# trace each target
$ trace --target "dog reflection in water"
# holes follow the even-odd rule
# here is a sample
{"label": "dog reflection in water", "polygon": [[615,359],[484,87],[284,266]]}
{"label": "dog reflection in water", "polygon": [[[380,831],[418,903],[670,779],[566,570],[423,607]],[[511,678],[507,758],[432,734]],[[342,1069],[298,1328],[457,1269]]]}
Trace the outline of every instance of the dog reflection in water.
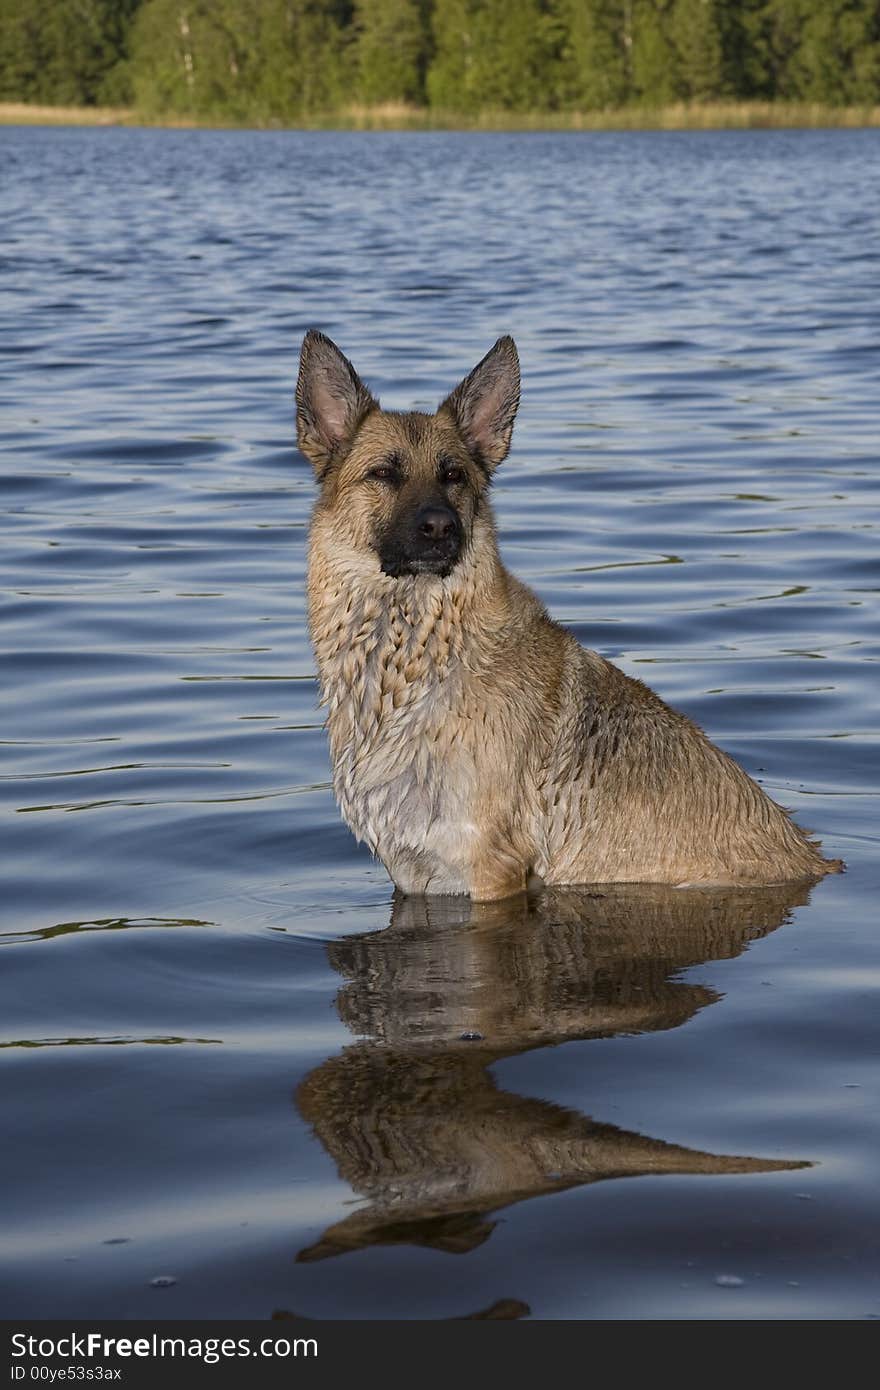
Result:
{"label": "dog reflection in water", "polygon": [[731,1174],[765,1172],[810,1166],[801,1162],[704,1153],[597,1122],[567,1108],[500,1090],[488,1068],[503,1058],[561,1042],[675,1028],[719,997],[707,986],[674,978],[683,968],[738,955],[751,941],[775,929],[809,894],[804,885],[680,892],[664,887],[545,890],[537,899],[479,905],[462,898],[399,898],[386,931],[341,939],[328,947],[332,965],[347,979],[336,1001],[343,1021],[360,1040],[314,1070],[297,1090],[297,1106],[337,1165],[341,1175],[366,1201],[297,1257],[313,1261],[375,1244],[410,1243],[450,1252],[466,1252],[485,1242],[493,1228],[492,1213],[512,1202],[604,1179],[653,1174]]}

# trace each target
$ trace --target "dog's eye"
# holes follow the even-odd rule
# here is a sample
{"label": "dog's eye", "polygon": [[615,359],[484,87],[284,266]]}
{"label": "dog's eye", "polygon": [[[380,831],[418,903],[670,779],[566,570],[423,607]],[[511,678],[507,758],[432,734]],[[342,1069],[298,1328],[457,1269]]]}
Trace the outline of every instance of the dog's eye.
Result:
{"label": "dog's eye", "polygon": [[397,474],[396,469],[392,466],[387,464],[383,464],[372,467],[366,475],[368,479],[384,482],[388,482],[396,480]]}
{"label": "dog's eye", "polygon": [[447,465],[442,469],[441,476],[441,480],[444,484],[449,485],[457,484],[462,481],[464,475],[462,469],[455,465]]}

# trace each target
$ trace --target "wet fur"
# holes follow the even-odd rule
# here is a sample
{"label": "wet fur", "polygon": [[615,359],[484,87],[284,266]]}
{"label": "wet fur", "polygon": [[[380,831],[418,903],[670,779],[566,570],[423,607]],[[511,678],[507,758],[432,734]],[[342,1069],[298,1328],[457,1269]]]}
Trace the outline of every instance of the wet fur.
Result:
{"label": "wet fur", "polygon": [[[742,885],[814,879],[837,869],[745,772],[686,718],[553,622],[536,596],[508,572],[500,560],[487,492],[491,473],[507,452],[520,390],[513,340],[503,338],[434,414],[383,412],[337,348],[319,333],[305,338],[297,390],[299,442],[322,482],[310,529],[308,580],[309,623],[325,702],[337,799],[350,829],[381,859],[398,888],[408,894],[464,894],[490,901],[523,891],[532,877],[551,885],[603,882]],[[402,573],[384,573],[380,557],[393,542],[404,557],[415,550],[413,519],[426,496],[454,509],[464,539],[450,573]],[[388,458],[394,460],[394,482],[376,481],[370,470]],[[446,486],[441,477],[457,473],[462,480]]]}

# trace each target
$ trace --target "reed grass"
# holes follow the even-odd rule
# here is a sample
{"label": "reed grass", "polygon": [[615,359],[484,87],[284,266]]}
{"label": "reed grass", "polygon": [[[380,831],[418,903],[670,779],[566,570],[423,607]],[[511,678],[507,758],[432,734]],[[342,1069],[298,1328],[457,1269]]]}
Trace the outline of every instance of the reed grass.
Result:
{"label": "reed grass", "polygon": [[392,103],[371,106],[353,103],[337,111],[315,114],[290,123],[277,120],[247,122],[217,117],[191,117],[177,114],[155,115],[128,108],[41,106],[21,103],[0,103],[0,124],[107,126],[116,125],[180,128],[266,128],[382,130],[536,131],[702,130],[780,128],[851,128],[880,126],[880,106],[837,107],[805,102],[715,102],[698,104],[681,102],[661,107],[631,107],[600,111],[512,112],[504,110],[487,110],[471,114]]}
{"label": "reed grass", "polygon": [[[630,107],[598,111],[514,112],[490,109],[470,115],[455,112],[390,103],[377,106],[349,105],[326,119],[326,124],[359,129],[543,130],[620,130],[645,129],[694,130],[771,128],[880,127],[880,106],[834,107],[816,103],[770,102],[717,102],[697,104],[681,102],[660,107]],[[323,127],[325,120],[317,117],[315,124]]]}

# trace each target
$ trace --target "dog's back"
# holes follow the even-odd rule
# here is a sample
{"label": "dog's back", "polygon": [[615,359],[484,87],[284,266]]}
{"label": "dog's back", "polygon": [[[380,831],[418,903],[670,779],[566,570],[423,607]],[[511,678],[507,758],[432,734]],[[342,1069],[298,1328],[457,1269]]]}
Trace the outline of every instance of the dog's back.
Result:
{"label": "dog's back", "polygon": [[770,883],[819,876],[829,867],[816,848],[752,779],[685,716],[669,708],[651,689],[569,639],[566,697],[549,760],[546,785],[546,869],[548,882],[645,881],[680,883]]}

